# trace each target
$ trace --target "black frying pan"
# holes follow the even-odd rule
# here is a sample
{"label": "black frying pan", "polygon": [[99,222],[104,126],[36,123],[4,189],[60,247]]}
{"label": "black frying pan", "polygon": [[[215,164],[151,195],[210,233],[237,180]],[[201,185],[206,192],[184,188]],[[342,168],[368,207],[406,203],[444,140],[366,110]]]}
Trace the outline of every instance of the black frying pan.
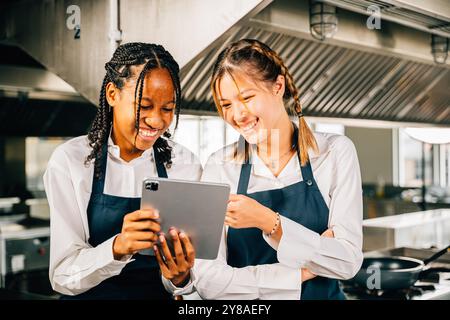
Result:
{"label": "black frying pan", "polygon": [[[437,259],[448,251],[450,247],[450,245],[441,250],[429,258],[423,261],[414,258],[404,257],[386,257],[364,258],[362,266],[356,275],[351,281],[355,283],[360,287],[370,289],[388,290],[403,289],[411,287],[418,279],[420,274],[429,263]],[[379,273],[379,282],[374,278]],[[373,287],[375,284],[379,284],[379,287]]]}

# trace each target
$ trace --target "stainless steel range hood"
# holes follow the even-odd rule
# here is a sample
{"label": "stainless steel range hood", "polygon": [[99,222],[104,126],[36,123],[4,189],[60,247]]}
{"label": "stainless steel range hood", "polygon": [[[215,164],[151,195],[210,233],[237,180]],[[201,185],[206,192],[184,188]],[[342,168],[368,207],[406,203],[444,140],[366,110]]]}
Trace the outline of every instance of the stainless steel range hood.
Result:
{"label": "stainless steel range hood", "polygon": [[334,37],[322,43],[312,39],[309,30],[308,0],[246,1],[204,1],[200,0],[178,1],[129,1],[105,0],[97,1],[81,0],[73,2],[81,8],[81,38],[76,40],[73,30],[68,30],[65,24],[68,16],[65,11],[69,3],[55,0],[29,1],[8,1],[0,14],[0,40],[17,43],[49,69],[66,81],[82,95],[96,105],[100,82],[104,74],[103,66],[118,42],[141,41],[162,43],[172,52],[182,67],[183,108],[187,113],[204,114],[215,114],[209,87],[210,71],[219,51],[230,42],[246,37],[260,39],[279,52],[289,68],[300,90],[305,113],[311,116],[341,118],[356,118],[449,126],[450,122],[450,58],[444,66],[434,64],[430,46],[430,35],[448,31],[443,23],[440,29],[429,24],[430,30],[402,23],[383,20],[381,30],[369,30],[366,26],[367,15],[356,12],[355,6],[363,7],[372,4],[389,6],[390,12],[408,10],[445,23],[449,17],[449,4],[445,1],[433,0],[421,5],[418,1],[390,0],[365,1],[361,0],[333,1],[338,7],[338,31]]}
{"label": "stainless steel range hood", "polygon": [[[75,1],[45,0],[35,1],[20,0],[4,2],[0,8],[0,41],[17,44],[48,69],[67,82],[92,103],[97,104],[100,86],[105,73],[104,65],[109,59],[118,43],[135,41],[159,43],[165,46],[174,56],[182,68],[186,66],[208,48],[223,37],[229,29],[242,19],[253,16],[269,4],[272,0],[227,0],[193,0],[183,1],[173,0],[159,1],[137,0],[129,1],[109,0],[79,0]],[[78,16],[80,24],[79,31],[68,28]]]}
{"label": "stainless steel range hood", "polygon": [[341,118],[359,118],[363,119],[423,123],[446,126],[450,124],[450,59],[443,65],[436,65],[431,54],[430,41],[430,34],[387,21],[383,22],[381,30],[368,30],[365,24],[367,17],[353,12],[339,10],[338,32],[333,38],[322,43],[312,39],[309,29],[308,0],[296,1],[278,0],[270,5],[259,14],[233,28],[233,32],[226,42],[207,52],[190,70],[186,70],[183,79],[183,94],[187,108],[202,113],[209,111],[214,112],[209,85],[210,70],[221,48],[233,41],[243,38],[258,38],[276,50],[281,56],[290,70],[301,93],[301,98],[306,114],[311,116]]}
{"label": "stainless steel range hood", "polygon": [[323,2],[352,11],[366,15],[369,14],[367,8],[370,6],[374,6],[380,9],[380,17],[384,20],[390,21],[419,30],[444,37],[450,37],[450,3],[446,0],[323,0]]}
{"label": "stainless steel range hood", "polygon": [[[0,50],[5,50],[14,55],[26,56],[25,52],[37,62],[24,66],[19,60],[2,67],[0,62],[0,120],[3,124],[0,130],[0,136],[71,136],[85,133],[94,117],[101,84],[105,73],[104,64],[111,56],[118,44],[133,41],[162,43],[174,56],[184,71],[206,51],[227,36],[227,32],[239,21],[254,16],[273,0],[222,1],[218,0],[171,0],[159,1],[137,0],[130,1],[108,0],[78,0],[69,2],[60,0],[8,0],[0,4]],[[78,15],[80,26],[79,31],[68,28]]]}

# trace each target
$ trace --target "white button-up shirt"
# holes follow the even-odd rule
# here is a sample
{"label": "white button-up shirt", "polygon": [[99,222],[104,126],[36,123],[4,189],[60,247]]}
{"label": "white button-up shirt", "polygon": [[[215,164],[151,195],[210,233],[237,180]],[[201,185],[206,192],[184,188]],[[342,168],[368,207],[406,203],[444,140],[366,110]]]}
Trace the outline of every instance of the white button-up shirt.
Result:
{"label": "white button-up shirt", "polygon": [[[52,155],[44,175],[44,184],[50,207],[51,223],[51,245],[49,275],[52,286],[55,291],[69,295],[80,294],[94,287],[104,280],[120,273],[127,263],[131,261],[131,256],[126,256],[120,261],[114,260],[112,247],[115,236],[94,248],[88,243],[89,235],[89,229],[87,217],[87,209],[91,193],[94,168],[93,161],[88,165],[83,164],[91,150],[86,136],[81,136],[68,141],[57,148]],[[108,157],[105,180],[104,193],[110,195],[133,198],[141,197],[143,179],[157,176],[152,147],[147,150],[139,157],[127,162],[120,158],[120,149],[109,136],[108,145]],[[169,178],[195,180],[199,180],[202,168],[199,161],[189,150],[171,140],[173,165],[167,171]]]}
{"label": "white button-up shirt", "polygon": [[[290,219],[281,216],[281,224],[283,232],[280,242],[276,243],[264,235],[264,239],[276,250],[279,263],[235,268],[227,264],[226,232],[225,227],[217,260],[206,260],[196,259],[194,267],[191,271],[192,282],[184,288],[176,288],[165,281],[166,287],[176,294],[186,294],[196,290],[200,297],[207,299],[299,299],[301,292],[301,268],[307,268],[317,275],[337,279],[347,279],[353,277],[359,269],[363,260],[362,249],[362,189],[360,171],[357,155],[354,145],[347,137],[333,134],[315,133],[319,149],[318,155],[310,150],[309,155],[314,177],[329,209],[328,227],[334,231],[334,238],[325,238]],[[253,193],[259,191],[282,188],[303,180],[298,158],[295,154],[276,178],[253,150],[252,155],[252,168],[247,193]],[[203,171],[202,180],[230,184],[232,193],[236,193],[240,175],[241,163],[233,159],[232,155],[237,145],[233,144],[211,155]]]}

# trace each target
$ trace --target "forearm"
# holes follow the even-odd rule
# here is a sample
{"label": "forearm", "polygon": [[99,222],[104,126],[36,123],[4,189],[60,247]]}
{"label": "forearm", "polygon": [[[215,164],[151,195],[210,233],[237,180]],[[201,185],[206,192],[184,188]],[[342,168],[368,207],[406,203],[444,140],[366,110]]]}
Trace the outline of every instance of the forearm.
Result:
{"label": "forearm", "polygon": [[[123,261],[115,260],[112,253],[112,247],[113,237],[95,248],[89,247],[84,244],[72,245],[65,253],[61,252],[52,254],[50,261],[50,272],[49,270],[50,281],[54,290],[63,294],[72,295],[76,295],[84,292],[96,286],[106,279],[119,274],[128,262],[132,261],[128,255]],[[61,256],[57,259],[55,255]]]}
{"label": "forearm", "polygon": [[258,222],[257,227],[262,231],[265,236],[270,234],[270,238],[276,243],[280,243],[279,242],[283,234],[281,216],[280,218],[279,214],[267,208],[265,214],[261,215],[261,218]]}
{"label": "forearm", "polygon": [[[294,268],[306,268],[315,274],[328,277],[342,279],[351,278],[358,270],[362,261],[362,252],[357,240],[360,237],[357,235],[353,236],[340,232],[338,227],[335,238],[324,237],[287,218],[282,218],[283,233],[280,241],[276,241],[273,237],[268,237],[264,235],[264,239],[277,251],[278,260],[282,263]],[[353,242],[348,240],[355,238]]]}

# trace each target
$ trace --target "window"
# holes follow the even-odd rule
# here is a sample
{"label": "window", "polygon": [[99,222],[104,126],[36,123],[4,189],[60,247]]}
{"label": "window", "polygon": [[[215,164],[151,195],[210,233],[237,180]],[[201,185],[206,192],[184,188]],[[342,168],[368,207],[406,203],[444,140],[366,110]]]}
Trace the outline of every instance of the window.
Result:
{"label": "window", "polygon": [[401,128],[399,131],[399,151],[398,155],[399,167],[399,185],[405,187],[421,187],[423,183],[422,162],[423,152],[425,157],[425,182],[426,186],[435,185],[439,185],[439,161],[438,157],[439,145],[426,143],[413,139]]}
{"label": "window", "polygon": [[197,155],[203,165],[205,164],[209,156],[214,152],[222,148],[222,147],[235,141],[239,138],[239,133],[221,118],[216,116],[206,116],[180,115],[180,119],[178,127],[173,138],[177,142],[181,144]]}
{"label": "window", "polygon": [[450,144],[445,144],[447,145],[441,145],[441,160],[442,164],[441,169],[442,167],[441,180],[442,178],[441,186],[444,187],[450,188]]}
{"label": "window", "polygon": [[49,160],[51,155],[58,145],[59,145],[71,138],[53,138],[31,137],[27,137],[25,141],[26,147],[26,165],[25,165],[27,184],[27,189],[37,194],[44,191],[43,178]]}

